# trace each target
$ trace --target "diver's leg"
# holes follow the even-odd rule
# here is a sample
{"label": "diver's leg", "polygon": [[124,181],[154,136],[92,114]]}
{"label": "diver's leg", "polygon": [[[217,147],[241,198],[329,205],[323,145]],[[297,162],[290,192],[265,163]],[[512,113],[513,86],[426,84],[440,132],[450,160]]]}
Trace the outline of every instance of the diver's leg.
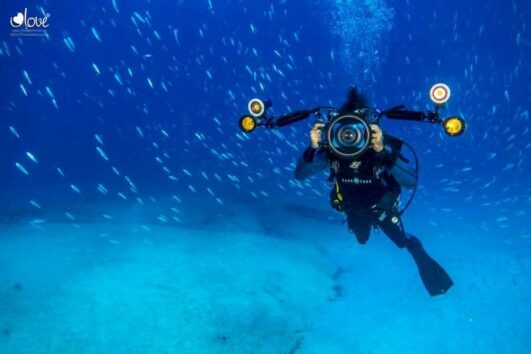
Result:
{"label": "diver's leg", "polygon": [[377,225],[387,236],[390,239],[400,248],[407,247],[409,239],[404,229],[400,215],[397,209],[399,195],[396,191],[392,191],[382,196],[382,197],[373,210],[375,214],[375,221]]}
{"label": "diver's leg", "polygon": [[406,247],[409,252],[412,256],[417,266],[421,278],[425,287],[431,296],[441,295],[447,292],[454,283],[443,267],[430,257],[423,247],[421,242],[414,236],[406,234],[403,227],[401,219],[397,212],[393,210],[387,215],[383,212],[377,220],[377,224],[382,230],[398,247],[402,248]]}
{"label": "diver's leg", "polygon": [[386,235],[390,239],[400,248],[407,247],[411,240],[405,232],[400,215],[395,210],[385,211],[385,210],[380,212],[377,216],[376,222],[378,226]]}
{"label": "diver's leg", "polygon": [[369,213],[350,211],[346,211],[347,219],[348,226],[349,230],[355,234],[356,238],[360,244],[365,244],[368,240],[370,236],[372,224],[372,217]]}

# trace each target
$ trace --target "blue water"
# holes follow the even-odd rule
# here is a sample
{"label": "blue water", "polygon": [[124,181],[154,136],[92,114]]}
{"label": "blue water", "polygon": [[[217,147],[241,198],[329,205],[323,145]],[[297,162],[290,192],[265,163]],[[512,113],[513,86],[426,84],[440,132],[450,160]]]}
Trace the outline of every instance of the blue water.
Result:
{"label": "blue water", "polygon": [[[31,1],[0,4],[5,24],[0,31],[1,114],[0,131],[0,353],[463,353],[526,353],[531,345],[530,207],[531,203],[529,102],[531,98],[531,63],[530,4],[525,1],[500,2],[347,0],[278,1],[162,0],[140,1],[111,0],[76,2]],[[463,136],[449,138],[438,125],[382,120],[382,129],[411,143],[420,159],[420,179],[415,199],[403,217],[406,229],[419,237],[433,256],[449,271],[456,285],[446,294],[432,299],[425,293],[411,258],[378,232],[362,248],[348,231],[341,215],[331,210],[325,172],[302,182],[293,179],[295,163],[307,145],[312,119],[275,130],[259,129],[246,136],[237,125],[253,96],[272,100],[271,115],[322,105],[341,106],[349,86],[357,85],[375,107],[382,109],[401,104],[417,110],[432,110],[428,89],[438,81],[450,85],[452,95],[441,116],[459,115],[468,122]],[[28,17],[48,17],[48,28],[34,36],[20,36],[8,21],[26,8]]]}

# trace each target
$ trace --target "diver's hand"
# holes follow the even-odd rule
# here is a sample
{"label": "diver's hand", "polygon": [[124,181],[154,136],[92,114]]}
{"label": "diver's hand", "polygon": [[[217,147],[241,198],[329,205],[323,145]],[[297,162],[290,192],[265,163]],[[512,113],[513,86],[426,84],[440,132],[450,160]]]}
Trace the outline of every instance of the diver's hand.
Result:
{"label": "diver's hand", "polygon": [[381,152],[384,148],[384,142],[383,133],[381,129],[378,125],[374,124],[370,125],[372,132],[371,140],[372,148],[377,152]]}
{"label": "diver's hand", "polygon": [[322,139],[322,128],[326,125],[322,123],[316,123],[313,127],[310,132],[310,136],[311,146],[313,149],[317,149]]}

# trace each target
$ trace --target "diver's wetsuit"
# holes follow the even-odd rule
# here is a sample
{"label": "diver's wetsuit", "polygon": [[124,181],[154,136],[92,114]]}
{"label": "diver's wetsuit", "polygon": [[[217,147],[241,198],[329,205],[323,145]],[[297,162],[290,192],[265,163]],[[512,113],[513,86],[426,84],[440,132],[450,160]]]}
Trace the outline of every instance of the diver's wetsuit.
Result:
{"label": "diver's wetsuit", "polygon": [[324,170],[328,167],[331,172],[331,180],[336,180],[331,193],[331,199],[332,207],[346,214],[349,229],[354,233],[359,243],[364,244],[368,241],[372,226],[377,226],[400,248],[406,248],[413,257],[424,285],[431,296],[443,294],[453,285],[453,281],[446,272],[424,249],[420,241],[415,237],[406,233],[403,227],[400,215],[397,210],[401,186],[412,187],[416,184],[416,173],[405,167],[399,158],[402,142],[398,139],[391,136],[384,136],[385,143],[384,150],[377,152],[372,149],[368,150],[359,158],[354,160],[340,159],[331,155],[326,149],[315,149],[308,147],[299,160],[295,172],[295,177],[300,180]]}
{"label": "diver's wetsuit", "polygon": [[364,244],[368,241],[373,224],[377,226],[400,248],[406,247],[410,239],[405,232],[397,208],[398,200],[401,190],[397,178],[407,186],[415,183],[413,171],[407,176],[402,168],[396,168],[401,142],[397,139],[387,135],[385,149],[379,153],[371,149],[355,160],[347,159],[340,159],[329,154],[327,150],[307,148],[299,160],[295,173],[297,179],[302,179],[329,167],[335,183],[331,193],[331,203],[333,208],[346,214],[349,230],[354,233],[359,243]]}

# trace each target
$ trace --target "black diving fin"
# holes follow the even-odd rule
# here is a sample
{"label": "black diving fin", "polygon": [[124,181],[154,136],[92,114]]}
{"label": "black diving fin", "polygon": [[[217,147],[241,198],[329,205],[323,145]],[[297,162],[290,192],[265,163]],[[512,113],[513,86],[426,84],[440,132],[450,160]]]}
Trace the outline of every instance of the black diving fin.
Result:
{"label": "black diving fin", "polygon": [[421,278],[427,291],[428,291],[431,296],[441,295],[447,292],[453,285],[453,281],[443,267],[430,257],[428,253],[424,249],[421,242],[415,237],[410,235],[410,242],[407,248],[413,257],[418,269]]}

